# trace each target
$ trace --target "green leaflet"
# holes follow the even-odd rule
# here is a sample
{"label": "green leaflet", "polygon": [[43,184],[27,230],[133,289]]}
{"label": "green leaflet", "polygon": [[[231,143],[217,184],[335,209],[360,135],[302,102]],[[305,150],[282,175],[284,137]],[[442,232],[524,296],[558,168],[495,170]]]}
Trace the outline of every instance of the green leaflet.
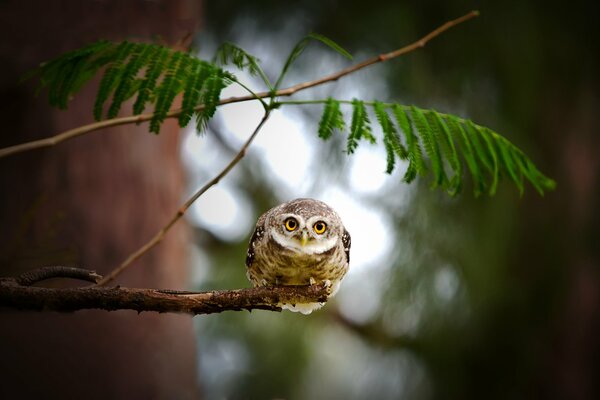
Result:
{"label": "green leaflet", "polygon": [[429,124],[424,114],[424,110],[411,106],[411,113],[415,127],[420,136],[423,143],[423,146],[430,160],[434,176],[433,187],[442,186],[440,187],[445,187],[447,180],[443,167],[442,160],[438,147],[437,136],[434,130]]}
{"label": "green leaflet", "polygon": [[463,128],[462,123],[456,116],[448,116],[447,120],[449,128],[455,139],[458,148],[462,148],[462,154],[467,164],[467,166],[472,175],[475,196],[477,197],[486,191],[486,183],[483,176],[475,153],[467,134]]}
{"label": "green leaflet", "polygon": [[103,109],[104,104],[111,94],[119,82],[119,79],[122,74],[124,61],[128,58],[132,49],[135,45],[126,41],[120,43],[115,50],[115,54],[103,76],[96,97],[94,107],[94,117],[97,121],[102,119]]}
{"label": "green leaflet", "polygon": [[382,129],[384,137],[384,145],[386,149],[387,157],[387,164],[386,173],[391,174],[395,166],[395,160],[396,156],[404,160],[408,158],[408,152],[401,142],[395,127],[387,112],[386,107],[383,103],[376,101],[373,106],[374,111],[378,121]]}
{"label": "green leaflet", "polygon": [[156,103],[154,115],[150,122],[150,132],[159,133],[160,127],[165,118],[176,95],[181,91],[182,77],[184,74],[185,68],[190,64],[184,63],[184,53],[176,52],[173,55],[167,67],[162,83],[156,90]]}
{"label": "green leaflet", "polygon": [[138,96],[134,104],[133,109],[134,114],[141,114],[150,100],[151,95],[154,93],[158,79],[163,72],[167,61],[171,58],[172,54],[169,49],[161,48],[149,62],[148,67],[147,65],[145,76],[141,84],[138,92]]}
{"label": "green leaflet", "polygon": [[328,139],[332,136],[334,129],[338,129],[339,131],[343,131],[345,129],[345,125],[339,102],[330,97],[326,101],[322,116],[319,123],[318,136],[324,140]]}
{"label": "green leaflet", "polygon": [[138,73],[143,66],[147,64],[148,60],[156,54],[160,47],[149,45],[142,47],[137,47],[131,54],[129,62],[125,67],[121,75],[120,81],[115,91],[112,102],[107,113],[108,118],[113,118],[117,116],[122,104],[127,98],[131,94],[130,89]]}
{"label": "green leaflet", "polygon": [[447,161],[454,173],[448,184],[448,193],[453,196],[459,193],[462,189],[462,166],[454,140],[455,140],[446,123],[439,113],[433,111],[428,114],[431,119],[431,123],[436,125],[438,127],[440,134],[440,141],[444,150],[445,156]]}
{"label": "green leaflet", "polygon": [[352,56],[340,46],[330,39],[316,33],[312,33],[300,40],[294,47],[288,56],[280,74],[273,88],[275,90],[279,89],[282,82],[288,71],[291,66],[302,53],[311,40],[315,40],[319,41],[340,54],[347,58],[352,59]]}
{"label": "green leaflet", "polygon": [[375,139],[370,130],[370,121],[364,104],[365,103],[357,99],[353,99],[352,102],[353,111],[350,129],[350,133],[347,140],[347,152],[350,154],[354,152],[358,145],[358,142],[362,137],[375,144]]}
{"label": "green leaflet", "polygon": [[410,183],[416,178],[417,174],[421,175],[425,175],[427,171],[423,158],[422,151],[418,139],[414,133],[413,128],[404,107],[397,104],[392,105],[392,110],[396,120],[400,128],[404,133],[408,149],[407,149],[409,164],[403,179],[406,183]]}

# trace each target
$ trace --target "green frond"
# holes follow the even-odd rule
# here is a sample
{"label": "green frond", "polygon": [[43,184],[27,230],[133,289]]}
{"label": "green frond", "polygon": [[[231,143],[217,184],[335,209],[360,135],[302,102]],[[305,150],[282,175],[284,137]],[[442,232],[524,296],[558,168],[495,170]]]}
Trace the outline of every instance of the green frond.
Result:
{"label": "green frond", "polygon": [[99,87],[94,106],[94,117],[97,121],[102,119],[103,109],[104,104],[108,99],[119,82],[119,79],[123,71],[122,67],[124,62],[129,56],[131,50],[134,45],[135,44],[124,41],[118,45],[115,51],[114,57],[104,74]]}
{"label": "green frond", "polygon": [[189,66],[184,60],[185,53],[177,52],[173,54],[173,55],[169,63],[166,68],[165,74],[162,82],[156,91],[156,102],[154,114],[152,119],[150,122],[150,132],[159,133],[160,127],[166,116],[175,97],[181,90],[181,77],[184,73],[185,68]]}
{"label": "green frond", "polygon": [[430,160],[432,169],[434,176],[433,187],[439,186],[444,187],[448,181],[443,167],[442,160],[438,147],[437,136],[434,130],[429,124],[423,110],[413,106],[411,106],[411,115],[416,129],[420,136],[423,143],[423,146]]}
{"label": "green frond", "polygon": [[472,146],[467,134],[462,126],[462,122],[457,117],[449,115],[446,119],[450,130],[454,137],[458,148],[462,149],[462,155],[472,176],[475,196],[477,197],[485,192],[486,184],[477,160]]}
{"label": "green frond", "polygon": [[[103,119],[106,102],[110,102],[105,116],[112,118],[117,116],[125,101],[135,96],[132,114],[137,115],[145,111],[148,105],[153,106],[154,115],[150,122],[150,131],[158,133],[162,124],[172,108],[177,95],[183,93],[183,108],[179,120],[181,126],[185,126],[195,114],[200,118],[202,127],[213,116],[220,99],[221,90],[235,79],[231,74],[225,72],[216,65],[199,60],[188,53],[153,44],[124,42],[116,43],[100,41],[65,54],[40,66],[31,76],[39,76],[40,87],[47,87],[50,105],[66,108],[70,97],[95,76],[101,68],[105,68],[101,78],[93,109],[94,119]],[[236,54],[229,52],[234,61],[257,66],[253,57],[239,49]]]}
{"label": "green frond", "polygon": [[320,34],[312,33],[307,36],[310,38],[319,41],[339,54],[352,61],[353,56],[347,51],[338,44],[332,40]]}
{"label": "green frond", "polygon": [[113,47],[113,43],[106,41],[99,41],[64,54],[62,57],[42,64],[30,74],[24,77],[25,80],[39,75],[40,83],[40,89],[44,87],[48,87],[48,96],[50,104],[61,109],[65,109],[71,95],[81,87],[82,79],[86,77],[88,81],[97,71],[100,66],[94,66],[92,62],[97,57]]}
{"label": "green frond", "polygon": [[489,129],[485,128],[481,129],[476,129],[485,142],[491,159],[493,168],[491,172],[492,174],[492,181],[489,190],[489,195],[492,196],[496,193],[498,183],[500,175],[500,167],[499,156],[496,150],[496,146],[494,143],[493,138]]}
{"label": "green frond", "polygon": [[403,179],[406,183],[410,183],[416,178],[417,174],[424,175],[427,171],[423,158],[422,151],[418,139],[414,133],[412,126],[404,108],[399,104],[392,105],[392,110],[399,127],[404,133],[406,140],[409,165]]}
{"label": "green frond", "polygon": [[121,75],[119,84],[118,85],[113,96],[112,102],[109,108],[107,115],[108,118],[113,118],[117,116],[123,102],[135,92],[131,90],[136,76],[143,66],[147,64],[148,60],[156,54],[159,48],[158,46],[150,45],[144,46],[136,46],[130,54],[130,58]]}
{"label": "green frond", "polygon": [[214,114],[218,105],[222,89],[226,87],[229,82],[227,75],[223,71],[219,70],[208,78],[205,82],[201,98],[201,103],[204,104],[204,108],[197,114],[197,129],[198,133],[204,132],[210,119]]}
{"label": "green frond", "polygon": [[522,195],[524,191],[523,178],[522,171],[518,169],[518,168],[512,155],[512,144],[505,139],[501,138],[501,140],[497,140],[496,142],[500,150],[500,154],[502,159],[504,168],[508,173],[508,175],[515,184],[519,190],[519,193]]}
{"label": "green frond", "polygon": [[150,100],[151,95],[154,93],[158,79],[163,72],[168,61],[172,57],[172,52],[166,48],[160,48],[155,55],[155,57],[150,60],[146,69],[145,76],[140,85],[137,98],[133,106],[133,112],[135,115],[140,114],[144,111],[146,105]]}
{"label": "green frond", "polygon": [[[412,182],[418,175],[425,176],[431,170],[433,178],[432,187],[440,187],[453,196],[461,192],[464,184],[464,174],[469,173],[472,179],[475,197],[487,192],[491,197],[496,193],[500,179],[506,175],[516,186],[522,194],[524,189],[524,179],[528,180],[540,194],[555,188],[555,182],[543,175],[525,154],[505,138],[488,128],[476,124],[469,120],[432,110],[423,109],[413,106],[384,103],[377,101],[366,103],[360,100],[344,101],[330,98],[309,103],[325,103],[324,111],[319,124],[319,136],[325,139],[331,137],[334,124],[343,123],[340,108],[341,104],[351,104],[353,112],[347,143],[347,153],[354,153],[362,138],[375,142],[370,129],[370,122],[365,105],[370,103],[383,133],[383,142],[386,152],[388,174],[395,168],[396,157],[408,160],[408,166],[403,179],[407,183]],[[390,109],[396,123],[395,125],[389,113]],[[430,168],[426,165],[425,156],[427,156]],[[400,130],[406,141],[402,143]]]}
{"label": "green frond", "polygon": [[179,117],[179,125],[182,127],[187,126],[194,114],[196,113],[195,108],[200,103],[203,85],[208,77],[212,73],[213,69],[209,64],[202,62],[198,62],[195,66],[191,67],[190,75],[186,82],[182,103],[182,111]]}
{"label": "green frond", "polygon": [[212,60],[213,64],[227,65],[232,64],[241,70],[245,70],[254,76],[258,74],[261,69],[259,65],[259,59],[234,44],[229,42],[225,42],[219,46]]}
{"label": "green frond", "polygon": [[430,123],[437,125],[441,134],[440,141],[445,154],[446,159],[454,174],[450,179],[448,185],[448,193],[453,196],[459,193],[462,189],[462,164],[460,160],[454,140],[454,138],[447,125],[447,124],[439,113],[431,111],[428,115],[430,119]]}
{"label": "green frond", "polygon": [[375,101],[373,107],[377,119],[382,129],[384,137],[384,145],[386,149],[387,157],[387,164],[386,171],[389,175],[393,171],[395,164],[395,157],[397,156],[401,159],[405,160],[408,156],[408,152],[401,142],[397,131],[387,112],[386,107],[382,102]]}
{"label": "green frond", "polygon": [[365,138],[372,143],[375,143],[375,139],[370,130],[370,122],[367,111],[365,107],[364,102],[353,98],[352,103],[353,110],[350,131],[347,141],[347,152],[350,154],[354,152],[358,145],[358,143],[361,138]]}
{"label": "green frond", "polygon": [[285,62],[281,72],[273,88],[275,90],[279,89],[280,86],[290,67],[302,53],[311,40],[317,40],[347,58],[353,58],[350,54],[340,46],[331,40],[322,35],[312,33],[301,39],[294,47],[288,56]]}
{"label": "green frond", "polygon": [[332,136],[334,129],[341,131],[345,130],[345,124],[340,107],[340,102],[329,97],[325,103],[324,109],[319,123],[318,136],[324,140],[328,139]]}

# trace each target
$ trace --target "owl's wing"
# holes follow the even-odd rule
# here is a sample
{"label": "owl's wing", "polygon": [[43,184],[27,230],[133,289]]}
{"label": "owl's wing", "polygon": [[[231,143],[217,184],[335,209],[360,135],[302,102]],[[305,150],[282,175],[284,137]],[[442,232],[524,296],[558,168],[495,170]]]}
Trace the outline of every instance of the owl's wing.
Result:
{"label": "owl's wing", "polygon": [[264,225],[266,219],[264,213],[258,220],[254,231],[249,243],[249,246],[247,252],[246,263],[246,267],[249,268],[251,267],[254,261],[255,254],[255,250],[257,245],[262,239],[264,235],[265,229]]}
{"label": "owl's wing", "polygon": [[347,261],[349,265],[350,259],[351,237],[349,233],[345,228],[344,231],[342,235],[342,241],[347,260]]}

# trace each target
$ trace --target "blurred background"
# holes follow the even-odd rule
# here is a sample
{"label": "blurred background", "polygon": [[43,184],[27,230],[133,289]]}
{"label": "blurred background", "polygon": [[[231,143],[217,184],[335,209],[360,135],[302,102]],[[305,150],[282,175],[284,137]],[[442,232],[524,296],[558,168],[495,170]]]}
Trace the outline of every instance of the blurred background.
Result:
{"label": "blurred background", "polygon": [[[308,316],[287,312],[235,312],[197,317],[188,317],[86,312],[56,316],[3,312],[3,360],[0,365],[5,395],[24,374],[42,375],[39,393],[62,393],[49,372],[36,367],[40,352],[52,361],[60,354],[68,360],[49,362],[52,370],[66,369],[75,377],[81,352],[104,342],[92,358],[99,365],[83,372],[68,392],[95,397],[351,399],[600,398],[600,330],[599,219],[598,54],[600,34],[591,1],[576,1],[560,6],[540,1],[372,2],[322,0],[301,2],[259,1],[247,2],[129,1],[56,2],[74,12],[68,15],[51,5],[42,15],[56,15],[56,26],[47,31],[55,50],[17,50],[3,46],[4,67],[16,64],[10,54],[23,54],[17,71],[81,44],[63,24],[100,37],[163,37],[172,43],[190,30],[195,31],[194,47],[202,58],[211,58],[219,43],[230,40],[259,58],[270,79],[275,80],[292,46],[310,31],[330,37],[353,54],[356,62],[409,44],[441,24],[477,8],[481,16],[441,35],[421,50],[297,95],[299,99],[355,98],[412,104],[469,118],[506,136],[532,158],[541,170],[559,183],[556,190],[542,198],[529,186],[521,198],[513,184],[504,181],[496,196],[475,199],[468,185],[457,199],[429,189],[429,182],[401,183],[405,164],[386,176],[384,146],[362,143],[355,154],[346,156],[344,134],[324,143],[316,137],[321,106],[286,106],[275,112],[241,163],[190,210],[185,228],[173,233],[169,244],[149,254],[150,259],[123,275],[122,284],[203,290],[248,287],[243,260],[257,216],[278,203],[298,197],[319,197],[337,210],[352,235],[351,268],[337,296],[322,309]],[[2,275],[50,262],[82,263],[107,270],[152,235],[186,197],[222,169],[262,117],[259,104],[240,104],[221,107],[203,137],[192,131],[162,133],[159,139],[146,134],[143,126],[108,135],[91,135],[20,159],[0,160],[3,193],[17,193],[3,198],[4,243],[14,243],[15,226],[24,226],[21,244],[5,245]],[[350,65],[349,61],[315,42],[305,51],[288,76],[283,86],[314,79]],[[6,71],[2,99],[16,99],[37,110],[36,124],[49,125],[45,137],[73,126],[77,122],[57,123],[57,117],[22,89],[14,89]],[[99,164],[85,161],[107,153],[107,166],[122,158],[125,165],[103,168],[89,180]],[[85,390],[89,373],[112,384],[93,393]],[[3,112],[6,120],[32,121],[7,102]],[[76,102],[77,119],[91,121],[91,106]],[[234,71],[250,88],[264,90],[253,77]],[[25,140],[3,134],[3,147]],[[52,349],[43,344],[49,329],[55,333]],[[13,42],[36,43],[39,32]],[[23,225],[24,215],[37,215],[36,223]],[[32,342],[39,352],[22,360]],[[91,233],[106,219],[103,236]],[[129,363],[130,368],[112,369],[114,363]],[[33,17],[39,30],[47,18]],[[92,193],[81,202],[75,196],[81,192]],[[49,223],[59,216],[73,222]],[[242,93],[231,87],[224,96]],[[49,240],[48,225],[57,231]],[[112,209],[105,207],[107,191]]]}

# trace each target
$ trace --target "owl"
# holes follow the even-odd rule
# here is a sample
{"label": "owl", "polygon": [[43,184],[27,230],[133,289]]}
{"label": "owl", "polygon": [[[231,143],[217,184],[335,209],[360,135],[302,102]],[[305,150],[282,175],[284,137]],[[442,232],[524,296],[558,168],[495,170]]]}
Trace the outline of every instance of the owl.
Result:
{"label": "owl", "polygon": [[[254,286],[271,286],[304,285],[323,283],[330,285],[330,297],[338,291],[342,279],[348,270],[349,266],[351,238],[337,213],[325,203],[314,199],[300,198],[279,205],[267,211],[258,219],[255,230],[250,241],[246,259],[247,277]],[[279,304],[282,308],[307,314],[323,306],[324,303],[311,303],[307,304]]]}

